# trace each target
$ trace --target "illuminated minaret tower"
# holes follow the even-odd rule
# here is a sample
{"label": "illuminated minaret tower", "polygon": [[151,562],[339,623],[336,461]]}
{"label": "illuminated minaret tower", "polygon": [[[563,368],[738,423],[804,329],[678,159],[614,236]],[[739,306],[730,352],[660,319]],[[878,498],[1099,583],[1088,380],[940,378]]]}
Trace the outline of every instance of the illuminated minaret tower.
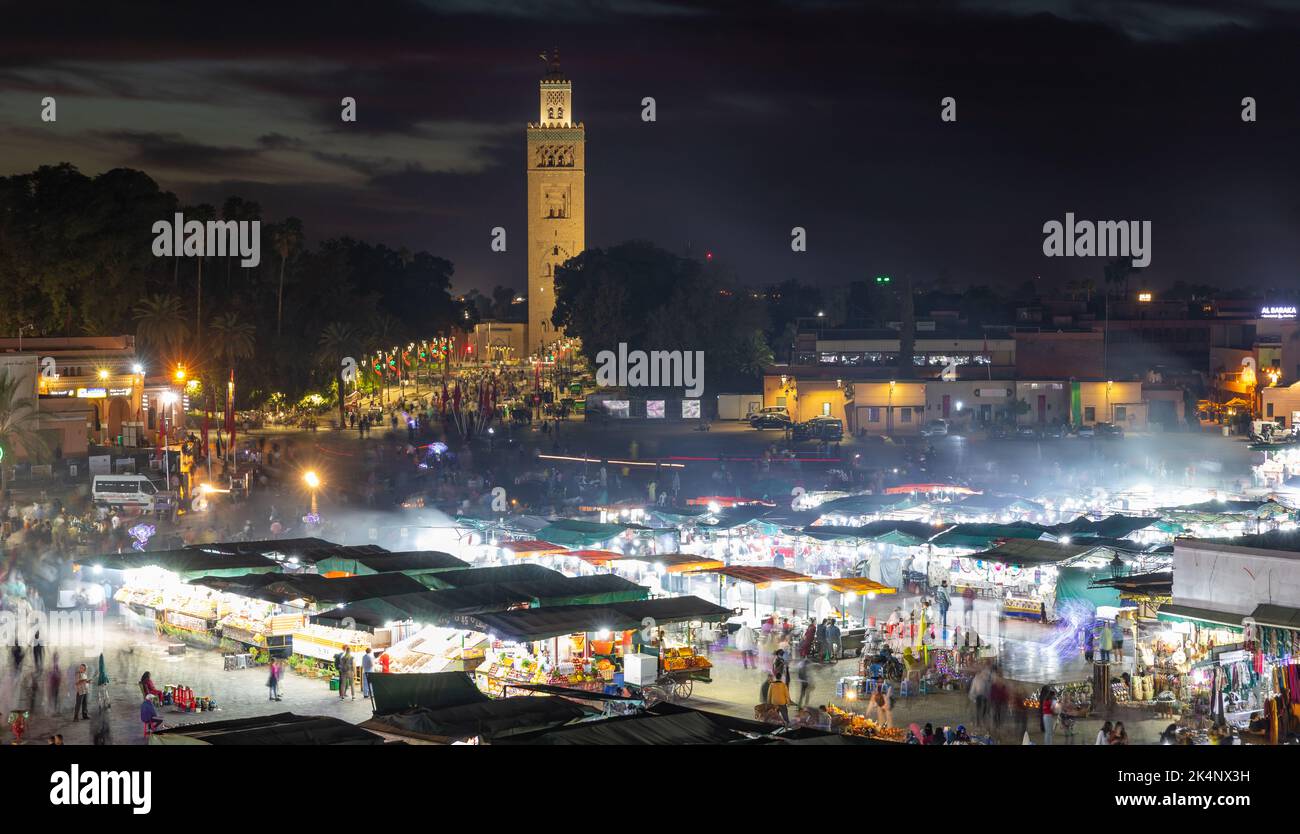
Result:
{"label": "illuminated minaret tower", "polygon": [[554,305],[554,279],[556,267],[583,251],[585,244],[585,127],[573,119],[571,83],[560,69],[558,52],[553,50],[549,56],[541,55],[547,63],[547,71],[539,86],[539,119],[527,125],[528,297],[528,348],[532,353],[563,335],[550,323]]}

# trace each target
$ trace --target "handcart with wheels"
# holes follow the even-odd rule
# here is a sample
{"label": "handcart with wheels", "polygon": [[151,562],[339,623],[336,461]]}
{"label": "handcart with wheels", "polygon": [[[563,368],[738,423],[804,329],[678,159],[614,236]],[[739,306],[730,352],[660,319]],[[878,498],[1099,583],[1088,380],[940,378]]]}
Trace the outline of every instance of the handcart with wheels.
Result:
{"label": "handcart with wheels", "polygon": [[628,689],[644,698],[647,704],[665,701],[680,702],[689,699],[693,694],[695,682],[710,683],[712,665],[706,658],[696,655],[689,649],[669,650],[663,657],[647,654],[629,655],[625,657],[624,681]]}

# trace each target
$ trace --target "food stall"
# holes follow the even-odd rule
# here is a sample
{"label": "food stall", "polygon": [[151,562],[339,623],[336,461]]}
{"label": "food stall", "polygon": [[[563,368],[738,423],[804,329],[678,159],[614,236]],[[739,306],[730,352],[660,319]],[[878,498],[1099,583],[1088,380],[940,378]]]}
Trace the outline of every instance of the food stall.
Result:
{"label": "food stall", "polygon": [[486,635],[473,630],[435,626],[426,626],[386,649],[389,660],[389,671],[393,673],[425,673],[451,671],[472,671],[485,660],[488,641]]}
{"label": "food stall", "polygon": [[[660,679],[659,664],[664,665],[664,674],[683,681],[707,680],[710,663],[694,651],[693,629],[698,622],[720,622],[733,614],[730,610],[694,597],[676,597],[594,605],[567,605],[481,613],[464,619],[477,630],[489,636],[490,645],[476,671],[477,682],[489,694],[498,694],[506,683],[540,683],[600,691],[607,686],[618,686],[628,656],[653,658],[655,680]],[[628,683],[639,683],[648,662],[640,659]],[[677,695],[689,695],[689,686],[684,685]]]}
{"label": "food stall", "polygon": [[544,684],[588,691],[601,691],[613,680],[617,667],[614,659],[584,656],[585,635],[573,634],[563,639],[555,638],[549,642],[543,641],[519,643],[497,642],[485,650],[483,661],[475,668],[475,679],[480,688],[492,697],[503,697],[505,685],[513,683]]}
{"label": "food stall", "polygon": [[831,716],[831,730],[846,735],[867,737],[881,740],[901,743],[906,740],[907,730],[900,727],[888,727],[861,714],[845,710],[833,705],[827,705],[826,710]]}

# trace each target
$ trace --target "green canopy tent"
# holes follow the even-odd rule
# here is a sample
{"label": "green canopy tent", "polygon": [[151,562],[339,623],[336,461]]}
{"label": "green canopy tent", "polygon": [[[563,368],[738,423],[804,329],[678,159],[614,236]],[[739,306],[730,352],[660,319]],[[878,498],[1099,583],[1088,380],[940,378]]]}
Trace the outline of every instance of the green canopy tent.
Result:
{"label": "green canopy tent", "polygon": [[588,548],[597,547],[613,540],[629,529],[649,529],[638,525],[615,524],[570,520],[555,521],[535,533],[537,539],[562,547],[573,548]]}
{"label": "green canopy tent", "polygon": [[353,556],[349,555],[332,556],[317,562],[317,571],[322,574],[338,572],[360,576],[394,572],[417,578],[425,574],[470,567],[468,563],[447,553],[436,551],[406,551]]}
{"label": "green canopy tent", "polygon": [[1111,573],[1109,568],[1090,569],[1076,566],[1058,568],[1055,594],[1057,610],[1073,602],[1081,603],[1094,609],[1104,606],[1112,606],[1119,607],[1123,605],[1120,589],[1112,587],[1093,587],[1093,583],[1099,579],[1110,577]]}

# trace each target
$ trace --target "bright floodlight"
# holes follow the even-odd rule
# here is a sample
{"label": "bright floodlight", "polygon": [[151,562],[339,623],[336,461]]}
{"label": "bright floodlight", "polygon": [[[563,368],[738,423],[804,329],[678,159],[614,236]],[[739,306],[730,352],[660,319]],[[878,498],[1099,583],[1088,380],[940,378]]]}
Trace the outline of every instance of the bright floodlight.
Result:
{"label": "bright floodlight", "polygon": [[177,396],[174,392],[168,391],[163,394],[161,398],[164,404],[170,406],[175,404],[177,400]]}
{"label": "bright floodlight", "polygon": [[144,369],[142,365],[137,363],[133,365],[132,369],[134,374],[144,374]]}
{"label": "bright floodlight", "polygon": [[316,489],[320,484],[320,480],[317,474],[313,471],[307,471],[304,475],[304,481],[309,488]]}
{"label": "bright floodlight", "polygon": [[100,369],[98,372],[99,379],[105,380],[109,377],[109,372],[105,369]]}

